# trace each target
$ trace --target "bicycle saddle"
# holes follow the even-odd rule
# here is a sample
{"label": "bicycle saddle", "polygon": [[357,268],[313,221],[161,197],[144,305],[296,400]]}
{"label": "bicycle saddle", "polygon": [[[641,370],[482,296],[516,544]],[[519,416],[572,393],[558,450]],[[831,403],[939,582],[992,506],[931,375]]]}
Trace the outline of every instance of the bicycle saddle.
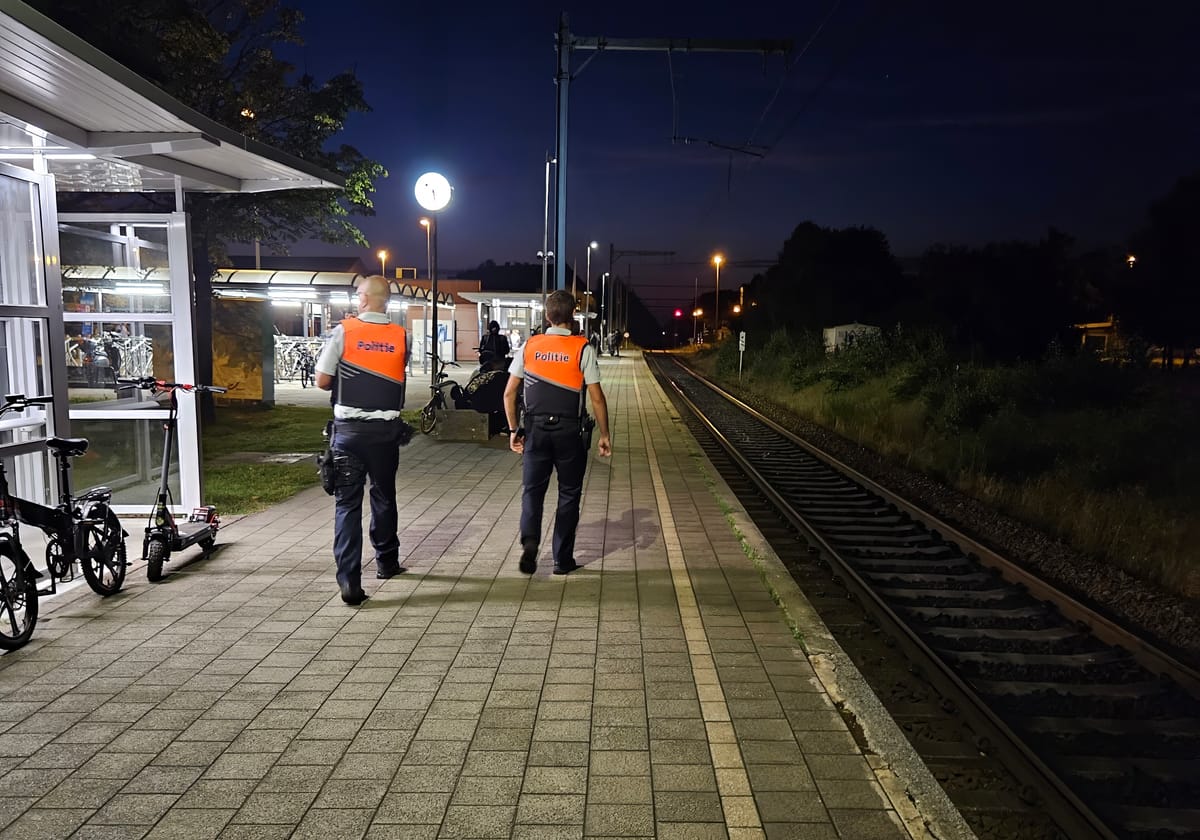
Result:
{"label": "bicycle saddle", "polygon": [[46,443],[47,447],[55,451],[55,455],[72,457],[82,455],[87,451],[89,444],[88,438],[61,438],[55,437],[47,440]]}

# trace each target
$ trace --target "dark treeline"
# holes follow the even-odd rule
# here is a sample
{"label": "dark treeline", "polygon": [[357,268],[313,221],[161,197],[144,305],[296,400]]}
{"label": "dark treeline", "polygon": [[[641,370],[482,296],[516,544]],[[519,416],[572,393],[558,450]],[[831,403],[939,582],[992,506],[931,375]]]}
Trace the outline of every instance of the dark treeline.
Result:
{"label": "dark treeline", "polygon": [[[739,326],[761,332],[781,328],[797,332],[857,321],[887,328],[925,327],[937,329],[955,350],[995,361],[1037,358],[1056,340],[1068,347],[1079,340],[1071,325],[1117,315],[1128,348],[1161,345],[1167,352],[1200,346],[1200,175],[1182,178],[1166,196],[1151,205],[1144,225],[1123,244],[1085,250],[1069,235],[1052,227],[1037,241],[994,242],[980,247],[938,244],[928,249],[915,266],[903,271],[882,231],[860,227],[830,230],[809,221],[800,224],[784,244],[777,263],[744,287],[747,309]],[[729,320],[737,289],[722,293],[723,320]]]}

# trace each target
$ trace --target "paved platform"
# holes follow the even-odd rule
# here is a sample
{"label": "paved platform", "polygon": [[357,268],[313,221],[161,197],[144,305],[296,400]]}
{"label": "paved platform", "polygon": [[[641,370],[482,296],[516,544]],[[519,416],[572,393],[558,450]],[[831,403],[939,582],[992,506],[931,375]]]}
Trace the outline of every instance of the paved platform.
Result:
{"label": "paved platform", "polygon": [[123,593],[105,601],[82,589],[48,603],[31,645],[0,660],[0,838],[187,838],[321,838],[842,838],[967,837],[971,835],[831,639],[679,420],[638,356],[627,354],[602,366],[613,422],[615,455],[589,465],[577,551],[583,569],[567,577],[552,577],[547,547],[532,579],[517,572],[520,457],[497,446],[417,440],[402,452],[399,497],[402,547],[409,573],[386,582],[363,578],[371,599],[358,609],[342,605],[332,576],[332,501],[317,488],[225,528],[218,553],[203,561],[186,552],[161,584],[150,585],[136,566]]}

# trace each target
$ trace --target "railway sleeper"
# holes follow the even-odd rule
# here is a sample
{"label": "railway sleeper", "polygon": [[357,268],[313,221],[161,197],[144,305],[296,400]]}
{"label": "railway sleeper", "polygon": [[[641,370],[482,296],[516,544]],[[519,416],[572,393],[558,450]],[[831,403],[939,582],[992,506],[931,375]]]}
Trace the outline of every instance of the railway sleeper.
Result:
{"label": "railway sleeper", "polygon": [[1177,708],[1177,701],[1158,681],[1149,681],[1087,685],[1078,683],[1017,681],[970,678],[971,683],[979,693],[989,697],[989,702],[1005,714],[1020,717],[1036,715],[1112,718],[1154,718],[1168,716]]}
{"label": "railway sleeper", "polygon": [[1110,806],[1104,809],[1116,822],[1123,826],[1127,836],[1133,840],[1195,840],[1200,837],[1200,810],[1183,807],[1171,809],[1139,807],[1114,807]]}
{"label": "railway sleeper", "polygon": [[1037,630],[1061,625],[1062,619],[1056,612],[1043,605],[1027,606],[1004,610],[998,608],[986,609],[915,607],[903,607],[900,611],[915,621],[927,626],[938,627],[968,627],[984,629]]}
{"label": "railway sleeper", "polygon": [[852,561],[856,568],[865,573],[878,574],[894,573],[919,575],[923,574],[955,576],[980,573],[989,574],[989,571],[980,572],[980,566],[961,554],[949,555],[932,559],[928,555],[881,558],[861,555],[842,555],[848,560]]}
{"label": "railway sleeper", "polygon": [[885,513],[875,513],[865,514],[856,512],[852,513],[809,513],[805,516],[809,521],[822,527],[835,528],[845,526],[859,526],[865,523],[874,528],[909,526],[914,525],[912,518],[905,515],[889,511]]}
{"label": "railway sleeper", "polygon": [[878,585],[894,584],[894,588],[901,588],[914,590],[933,589],[956,590],[973,590],[993,586],[998,582],[996,575],[973,570],[958,574],[930,574],[903,570],[877,571],[868,571],[860,569],[860,574]]}
{"label": "railway sleeper", "polygon": [[922,633],[928,642],[940,650],[961,650],[1024,653],[1069,653],[1100,649],[1106,647],[1088,633],[1060,625],[1032,630],[993,628],[957,627],[922,627]]}
{"label": "railway sleeper", "polygon": [[918,607],[975,608],[981,609],[1006,608],[1018,607],[1028,603],[1028,596],[1010,587],[1001,585],[988,590],[911,588],[901,587],[877,587],[876,592],[886,598],[895,606],[900,606],[906,609]]}

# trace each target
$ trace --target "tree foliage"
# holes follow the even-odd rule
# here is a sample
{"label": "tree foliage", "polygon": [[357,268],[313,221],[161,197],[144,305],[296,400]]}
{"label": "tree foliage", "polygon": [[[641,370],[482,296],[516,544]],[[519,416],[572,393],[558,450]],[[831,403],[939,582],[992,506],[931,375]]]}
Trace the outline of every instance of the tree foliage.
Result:
{"label": "tree foliage", "polygon": [[1200,219],[1200,173],[1180,179],[1166,195],[1150,206],[1146,225],[1131,238],[1131,251],[1137,257],[1133,267],[1122,273],[1123,281],[1116,293],[1124,324],[1148,339],[1172,348],[1193,347],[1200,341],[1200,236],[1196,232]]}
{"label": "tree foliage", "polygon": [[817,328],[855,321],[877,324],[892,319],[902,295],[902,277],[884,234],[872,228],[858,227],[832,230],[807,221],[797,226],[784,245],[777,263],[753,281],[751,291],[756,303],[754,318],[772,329],[781,326]]}
{"label": "tree foliage", "polygon": [[282,253],[292,242],[309,238],[350,245],[368,244],[351,217],[373,214],[374,181],[387,175],[383,167],[351,146],[335,142],[350,113],[370,111],[360,82],[352,72],[343,72],[322,83],[307,74],[296,75],[296,69],[276,54],[277,47],[302,44],[299,28],[304,16],[276,0],[108,0],[100,11],[93,0],[31,0],[34,7],[200,113],[247,136],[345,177],[346,190],[297,190],[252,194],[188,194],[188,207],[201,261],[212,264],[224,258],[226,243],[259,241]]}

